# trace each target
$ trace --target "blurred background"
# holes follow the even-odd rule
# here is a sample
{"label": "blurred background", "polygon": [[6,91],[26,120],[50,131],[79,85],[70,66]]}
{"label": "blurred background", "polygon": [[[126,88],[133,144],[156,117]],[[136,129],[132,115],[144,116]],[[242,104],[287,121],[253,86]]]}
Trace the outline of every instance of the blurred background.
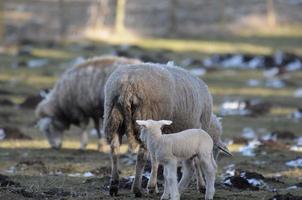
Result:
{"label": "blurred background", "polygon": [[[79,152],[79,130],[74,127],[64,135],[63,149],[59,151],[51,150],[45,138],[35,127],[37,121],[33,110],[64,71],[73,66],[82,63],[88,58],[107,54],[141,59],[146,62],[166,63],[171,60],[205,81],[214,97],[214,110],[216,114],[223,117],[223,139],[234,154],[233,158],[222,157],[219,163],[216,198],[221,199],[301,199],[302,173],[302,0],[210,0],[73,0],[0,0],[0,174],[0,199],[80,199],[109,198],[108,189],[110,166],[108,154],[96,152],[96,135],[91,134],[88,150]],[[126,177],[122,183],[123,190],[120,199],[131,199],[130,185],[134,161],[127,153],[127,146],[122,147],[122,176]],[[190,187],[189,191],[184,194],[184,199],[201,199],[194,187]]]}

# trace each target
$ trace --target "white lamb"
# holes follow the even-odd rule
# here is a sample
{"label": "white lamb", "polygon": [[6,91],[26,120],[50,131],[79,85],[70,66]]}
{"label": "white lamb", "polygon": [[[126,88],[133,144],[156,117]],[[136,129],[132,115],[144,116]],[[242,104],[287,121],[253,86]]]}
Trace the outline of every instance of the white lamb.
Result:
{"label": "white lamb", "polygon": [[[216,163],[213,156],[213,141],[209,134],[201,129],[190,129],[176,133],[170,134],[162,134],[161,127],[164,125],[168,125],[172,124],[172,121],[166,120],[157,121],[151,120],[136,120],[138,125],[142,126],[141,131],[140,138],[147,148],[151,156],[151,160],[163,164],[164,168],[164,179],[165,177],[164,192],[160,200],[169,199],[176,200],[180,199],[180,195],[179,191],[182,192],[189,184],[194,172],[194,167],[193,162],[193,158],[198,157],[194,160],[200,163],[194,163],[199,165],[204,174],[206,183],[206,190],[205,199],[208,200],[213,199],[215,188],[214,189],[216,170]],[[183,175],[177,187],[177,184],[177,161],[183,161]]]}

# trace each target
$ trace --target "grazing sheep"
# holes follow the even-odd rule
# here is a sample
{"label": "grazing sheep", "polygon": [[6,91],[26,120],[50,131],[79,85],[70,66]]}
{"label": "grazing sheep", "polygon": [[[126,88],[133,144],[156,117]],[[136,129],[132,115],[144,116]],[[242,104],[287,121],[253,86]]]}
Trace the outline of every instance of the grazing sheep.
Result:
{"label": "grazing sheep", "polygon": [[[172,200],[180,200],[180,195],[178,189],[182,192],[189,184],[193,174],[193,158],[197,158],[195,160],[204,173],[206,184],[206,190],[205,199],[208,200],[213,199],[215,188],[214,189],[216,170],[216,163],[213,156],[213,140],[206,132],[201,129],[189,129],[176,133],[163,135],[161,129],[162,125],[168,125],[172,124],[172,121],[166,120],[155,121],[151,120],[136,120],[138,125],[142,126],[140,137],[141,141],[147,146],[153,161],[163,164],[164,168],[164,179],[165,177],[164,192],[160,200],[169,199],[169,195]],[[184,171],[182,178],[177,187],[177,161],[183,161]]]}
{"label": "grazing sheep", "polygon": [[[163,132],[168,133],[179,132],[187,129],[196,128],[201,128],[207,132],[211,125],[216,132],[208,134],[219,134],[218,139],[219,143],[213,143],[222,149],[220,138],[221,124],[217,124],[216,116],[212,114],[212,98],[205,83],[197,77],[180,68],[175,66],[147,63],[142,64],[130,65],[118,68],[110,75],[105,86],[104,124],[103,126],[105,134],[111,146],[111,161],[112,169],[110,189],[110,195],[116,195],[118,191],[119,180],[118,165],[118,152],[122,137],[126,133],[130,147],[140,146],[137,157],[135,178],[132,186],[132,190],[136,196],[141,196],[141,178],[147,156],[147,150],[141,142],[139,138],[139,129],[135,122],[138,119],[152,119],[157,120],[165,118],[174,121],[173,125],[164,128]],[[148,185],[149,192],[156,191],[156,187],[158,163],[151,160],[152,164],[151,176]]]}
{"label": "grazing sheep", "polygon": [[60,148],[62,143],[62,134],[64,130],[69,129],[71,124],[78,126],[82,129],[81,140],[81,150],[86,147],[88,140],[87,132],[85,130],[90,118],[92,118],[99,138],[99,149],[102,148],[105,142],[101,135],[99,125],[103,114],[104,92],[103,92],[105,83],[108,77],[117,66],[123,64],[140,63],[140,61],[133,59],[129,59],[121,57],[107,56],[103,56],[90,59],[83,63],[66,70],[61,77],[56,83],[54,87],[42,102],[36,107],[36,116],[40,119],[38,124],[40,129],[46,136],[51,147],[56,148]]}

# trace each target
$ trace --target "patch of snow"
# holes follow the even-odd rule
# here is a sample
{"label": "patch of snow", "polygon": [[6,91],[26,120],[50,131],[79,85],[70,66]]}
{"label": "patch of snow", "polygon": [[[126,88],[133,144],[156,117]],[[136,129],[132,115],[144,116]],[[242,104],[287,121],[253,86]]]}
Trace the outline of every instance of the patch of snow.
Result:
{"label": "patch of snow", "polygon": [[275,78],[276,79],[271,79],[266,81],[265,86],[269,88],[271,88],[280,89],[285,87],[285,85],[284,81],[283,81],[279,79]]}
{"label": "patch of snow", "polygon": [[206,72],[206,70],[202,68],[195,68],[193,70],[192,68],[189,72],[193,75],[198,76],[203,76]]}
{"label": "patch of snow", "polygon": [[246,127],[243,129],[242,136],[247,139],[252,139],[256,138],[256,134],[254,130],[253,129],[249,127]]}
{"label": "patch of snow", "polygon": [[16,172],[16,167],[14,166],[12,166],[8,169],[4,171],[11,174],[15,174]]}
{"label": "patch of snow", "polygon": [[86,172],[82,175],[85,177],[91,177],[96,176],[92,173],[90,172]]}
{"label": "patch of snow", "polygon": [[79,173],[70,173],[72,174],[68,174],[68,176],[73,177],[81,177],[81,174]]}
{"label": "patch of snow", "polygon": [[300,138],[296,139],[296,144],[290,147],[290,150],[300,152],[302,152],[302,137],[298,137]]}
{"label": "patch of snow", "polygon": [[263,66],[264,59],[262,58],[264,57],[255,57],[247,63],[248,68],[253,69],[259,68]]}
{"label": "patch of snow", "polygon": [[250,80],[246,81],[246,84],[251,87],[256,87],[260,85],[262,83],[258,80],[254,79],[248,79]]}
{"label": "patch of snow", "polygon": [[265,141],[277,141],[277,135],[267,134],[261,137],[261,139]]}
{"label": "patch of snow", "polygon": [[302,98],[302,88],[299,88],[295,90],[294,93],[294,97],[298,98]]}
{"label": "patch of snow", "polygon": [[274,68],[267,70],[266,69],[263,73],[263,76],[268,79],[273,78],[278,74],[279,70],[278,68],[274,67]]}
{"label": "patch of snow", "polygon": [[292,186],[285,188],[288,190],[297,189],[299,188],[295,185],[293,186]]}
{"label": "patch of snow", "polygon": [[203,65],[207,67],[213,66],[214,64],[214,63],[211,58],[207,58],[203,60]]}
{"label": "patch of snow", "polygon": [[300,60],[296,59],[296,60],[288,64],[287,65],[286,67],[287,71],[296,71],[301,69],[302,68],[302,64]]}
{"label": "patch of snow", "polygon": [[224,60],[221,64],[223,67],[228,68],[237,68],[242,66],[243,64],[243,56],[241,55],[235,55],[233,56],[228,59]]}
{"label": "patch of snow", "polygon": [[261,143],[257,140],[252,140],[254,141],[250,141],[248,145],[245,146],[240,148],[239,151],[243,156],[251,157],[256,155],[255,154],[254,149],[258,147]]}
{"label": "patch of snow", "polygon": [[235,101],[227,101],[222,104],[220,109],[221,115],[225,116],[226,115],[246,115],[250,114],[250,111],[245,109],[246,107],[246,103],[241,101],[237,101],[239,100]]}
{"label": "patch of snow", "polygon": [[48,60],[46,59],[32,59],[34,60],[30,60],[27,62],[27,66],[30,68],[37,68],[42,67],[48,64]]}
{"label": "patch of snow", "polygon": [[302,158],[298,158],[298,159],[286,162],[286,165],[290,167],[302,167]]}
{"label": "patch of snow", "polygon": [[6,136],[4,129],[0,129],[0,140],[4,140]]}
{"label": "patch of snow", "polygon": [[257,180],[259,179],[251,178],[253,179],[247,179],[247,180],[249,183],[250,184],[256,187],[258,187],[266,184],[261,180]]}
{"label": "patch of snow", "polygon": [[299,109],[298,111],[293,112],[291,115],[292,118],[297,120],[302,119],[302,113]]}

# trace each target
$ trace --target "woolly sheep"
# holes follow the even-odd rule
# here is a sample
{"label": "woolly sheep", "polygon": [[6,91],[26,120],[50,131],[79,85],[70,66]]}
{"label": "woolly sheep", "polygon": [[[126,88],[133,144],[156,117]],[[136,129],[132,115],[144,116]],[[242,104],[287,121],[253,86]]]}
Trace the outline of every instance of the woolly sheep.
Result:
{"label": "woolly sheep", "polygon": [[[193,174],[193,158],[196,157],[197,163],[204,173],[206,184],[206,190],[205,199],[208,200],[213,199],[215,188],[214,189],[216,170],[216,163],[213,156],[213,140],[206,132],[201,129],[189,129],[176,133],[163,135],[161,129],[163,125],[171,125],[173,121],[165,120],[156,121],[152,120],[136,120],[138,125],[142,126],[140,137],[141,141],[147,146],[151,156],[151,160],[163,164],[164,168],[164,179],[165,177],[164,192],[160,200],[169,199],[169,195],[172,200],[180,200],[180,195],[178,189],[182,192],[189,184]],[[183,175],[177,187],[177,161],[183,161]]]}
{"label": "woolly sheep", "polygon": [[69,129],[70,125],[74,125],[78,126],[82,129],[81,140],[81,150],[86,147],[88,140],[87,132],[85,130],[90,118],[92,118],[99,138],[99,150],[103,147],[106,142],[102,137],[99,126],[100,126],[100,121],[103,115],[104,92],[103,92],[105,83],[108,77],[117,66],[121,64],[140,63],[138,60],[112,56],[103,56],[90,59],[83,63],[66,70],[61,77],[56,83],[54,87],[44,100],[40,102],[36,109],[36,115],[39,120],[38,125],[40,129],[46,136],[52,148],[61,148],[63,131]]}
{"label": "woolly sheep", "polygon": [[[129,65],[117,68],[110,76],[105,86],[104,124],[103,127],[111,149],[111,162],[112,168],[110,188],[110,195],[116,195],[118,191],[119,180],[118,163],[118,153],[123,135],[126,134],[128,139],[129,144],[132,148],[139,144],[134,182],[133,181],[132,190],[136,196],[141,196],[141,178],[147,156],[147,150],[141,142],[139,138],[139,130],[135,120],[142,119],[152,119],[157,120],[165,118],[174,121],[173,125],[164,128],[163,132],[166,133],[180,132],[186,129],[197,128],[201,128],[207,132],[210,128],[217,132],[208,134],[217,134],[217,137],[211,136],[215,139],[214,144],[223,148],[220,138],[221,125],[212,112],[212,98],[205,83],[197,77],[190,74],[187,71],[175,66],[149,63],[141,63],[143,64]],[[151,176],[148,185],[149,192],[156,191],[156,187],[158,163],[152,163],[152,167]]]}

